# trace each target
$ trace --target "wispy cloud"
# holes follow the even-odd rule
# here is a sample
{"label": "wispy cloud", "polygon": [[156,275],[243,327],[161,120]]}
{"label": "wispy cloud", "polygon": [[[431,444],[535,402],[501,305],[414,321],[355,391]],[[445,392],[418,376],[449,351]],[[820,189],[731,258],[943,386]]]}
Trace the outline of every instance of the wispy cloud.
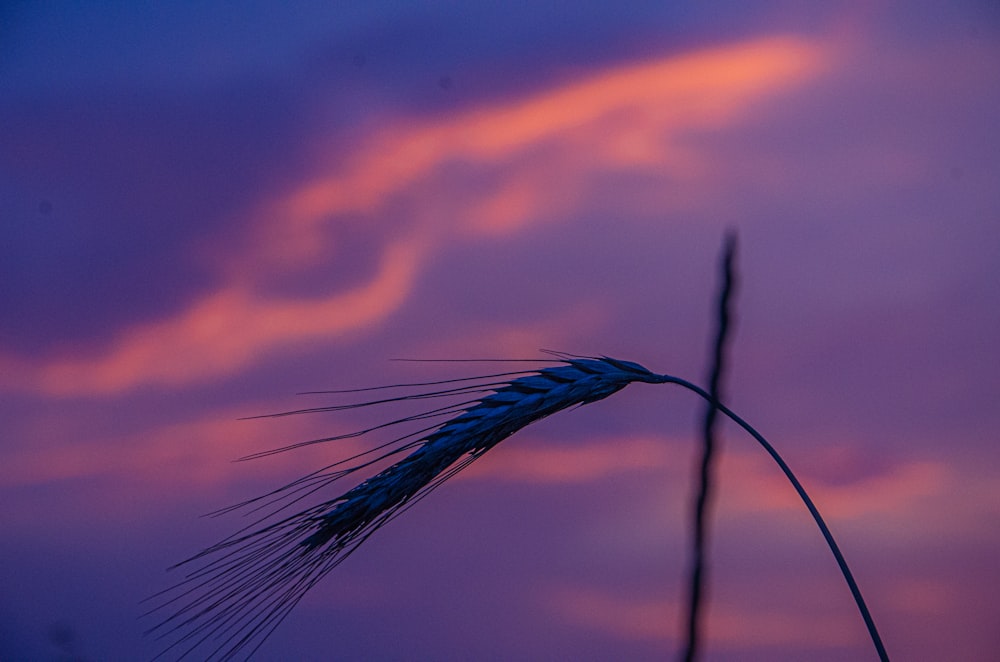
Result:
{"label": "wispy cloud", "polygon": [[661,438],[605,439],[576,444],[572,447],[530,447],[522,442],[514,452],[496,454],[489,462],[479,463],[460,476],[459,480],[485,480],[511,482],[550,483],[584,483],[602,479],[611,475],[638,472],[664,472],[672,456],[671,447]]}
{"label": "wispy cloud", "polygon": [[362,285],[324,297],[305,299],[268,298],[235,284],[210,294],[170,320],[126,329],[109,351],[98,356],[49,360],[39,365],[27,360],[9,357],[0,360],[7,388],[25,388],[52,395],[79,394],[98,395],[123,391],[142,384],[177,386],[239,371],[263,353],[277,345],[333,337],[382,321],[405,300],[421,257],[422,246],[416,242],[399,241],[386,247],[375,275]]}
{"label": "wispy cloud", "polygon": [[[325,421],[318,428],[316,419],[297,417],[283,420],[281,426],[269,419],[239,419],[248,412],[241,408],[215,410],[210,414],[126,435],[111,435],[82,442],[75,436],[73,422],[55,422],[46,430],[35,428],[36,444],[7,450],[0,471],[0,489],[57,484],[61,481],[113,479],[115,498],[121,499],[120,489],[128,485],[139,485],[144,493],[163,486],[212,487],[264,473],[272,481],[276,475],[301,473],[314,468],[308,454],[294,453],[280,454],[260,463],[233,463],[235,459],[254,451],[265,450],[276,445],[275,439],[307,439],[332,430],[338,422]],[[337,452],[348,455],[360,448],[359,444],[346,440],[337,445]]]}
{"label": "wispy cloud", "polygon": [[[816,501],[822,505],[823,513],[832,520],[861,521],[890,514],[901,516],[905,513],[918,518],[930,501],[944,499],[962,482],[951,466],[935,460],[914,458],[906,462],[901,462],[869,475],[855,475],[841,484],[831,484],[803,472],[801,478]],[[739,452],[728,454],[724,460],[726,476],[726,492],[734,495],[723,504],[726,514],[737,518],[753,512],[763,513],[798,512],[802,507],[801,502],[779,475],[766,457],[757,453]]]}
{"label": "wispy cloud", "polygon": [[[147,384],[178,386],[238,372],[274,348],[322,337],[330,340],[383,321],[403,304],[422,270],[439,247],[460,237],[510,233],[537,219],[558,218],[600,202],[595,181],[611,172],[645,173],[659,180],[690,181],[699,174],[699,154],[681,144],[689,132],[733,123],[756,99],[815,74],[823,60],[820,48],[791,38],[772,38],[606,70],[536,95],[432,120],[403,120],[380,129],[356,151],[279,199],[261,202],[246,253],[219,256],[225,277],[219,287],[191,303],[171,318],[123,329],[111,347],[94,355],[33,359],[0,355],[3,388],[55,394],[108,394]],[[366,282],[319,297],[297,299],[264,294],[253,284],[338,257],[338,228],[362,222],[379,243],[376,272]],[[479,185],[454,185],[454,176],[478,179]],[[648,209],[649,200],[639,195],[631,203]],[[659,196],[654,185],[643,194]]]}
{"label": "wispy cloud", "polygon": [[[827,614],[806,614],[790,608],[767,611],[751,611],[729,604],[715,603],[707,623],[708,638],[716,648],[743,650],[761,647],[774,647],[799,644],[817,648],[828,648],[856,644],[859,638],[858,628],[849,618],[850,614],[838,617]],[[627,640],[645,639],[671,641],[676,638],[672,625],[679,622],[680,606],[675,600],[625,597],[594,589],[561,587],[551,589],[546,599],[550,607],[567,620]]]}
{"label": "wispy cloud", "polygon": [[[807,41],[789,38],[771,38],[620,67],[519,100],[505,102],[439,120],[398,123],[384,128],[344,168],[316,178],[291,195],[280,208],[301,229],[314,227],[339,214],[376,213],[402,194],[414,197],[421,207],[434,206],[428,198],[440,194],[439,178],[454,173],[453,166],[474,167],[491,173],[493,182],[467,200],[457,229],[490,233],[514,230],[538,215],[575,209],[586,194],[587,175],[617,170],[654,171],[667,176],[689,176],[698,166],[697,156],[678,144],[687,131],[732,124],[753,100],[815,75],[824,64],[823,50]],[[513,166],[512,171],[492,172],[487,169]],[[453,195],[468,196],[468,191],[452,190]],[[553,181],[562,184],[553,196]]]}

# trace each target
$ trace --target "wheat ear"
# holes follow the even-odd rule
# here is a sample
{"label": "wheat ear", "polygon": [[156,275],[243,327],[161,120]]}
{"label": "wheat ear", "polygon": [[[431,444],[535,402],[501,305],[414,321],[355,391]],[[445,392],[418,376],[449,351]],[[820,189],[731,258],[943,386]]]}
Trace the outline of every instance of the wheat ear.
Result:
{"label": "wheat ear", "polygon": [[[171,607],[175,612],[148,631],[169,642],[157,658],[171,654],[181,658],[198,653],[201,659],[227,660],[252,655],[311,587],[358,548],[373,533],[500,442],[530,424],[558,412],[606,398],[633,382],[678,384],[706,398],[762,443],[793,483],[823,531],[865,615],[859,591],[817,510],[781,458],[756,431],[694,384],[678,378],[654,373],[638,364],[609,358],[555,354],[554,366],[468,378],[333,392],[340,393],[435,386],[440,388],[348,404],[285,412],[274,416],[358,408],[410,400],[454,398],[455,402],[356,432],[304,442],[244,458],[260,457],[310,444],[343,440],[401,424],[444,419],[311,473],[272,492],[218,512],[240,509],[266,513],[249,526],[177,566],[196,566],[180,583],[150,599],[161,600],[147,615]],[[286,517],[282,512],[340,479],[408,452],[406,456],[343,493]]]}
{"label": "wheat ear", "polygon": [[[603,399],[635,381],[657,383],[658,376],[637,364],[606,358],[560,356],[557,365],[536,370],[502,373],[476,378],[408,385],[418,387],[439,385],[448,387],[345,405],[287,412],[278,415],[357,408],[408,400],[456,398],[460,401],[357,432],[306,442],[249,457],[258,457],[308,444],[334,441],[405,423],[447,418],[444,422],[426,427],[317,471],[272,492],[220,512],[241,508],[270,510],[252,525],[178,565],[202,562],[184,581],[161,595],[168,599],[152,611],[174,604],[177,611],[149,631],[174,640],[164,651],[187,655],[211,646],[207,659],[231,659],[242,652],[253,653],[316,581],[337,566],[376,530],[507,437],[530,424],[559,411]],[[408,451],[408,455],[340,495],[284,518],[278,513],[346,476]]]}

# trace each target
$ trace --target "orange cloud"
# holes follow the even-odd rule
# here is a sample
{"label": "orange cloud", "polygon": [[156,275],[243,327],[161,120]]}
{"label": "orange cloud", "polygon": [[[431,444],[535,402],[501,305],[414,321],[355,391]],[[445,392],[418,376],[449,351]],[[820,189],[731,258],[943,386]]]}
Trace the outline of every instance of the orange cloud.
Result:
{"label": "orange cloud", "polygon": [[[219,258],[224,267],[223,285],[169,319],[124,330],[109,350],[96,356],[33,360],[0,356],[0,386],[56,394],[108,394],[147,384],[177,386],[239,371],[268,350],[315,338],[330,338],[383,321],[404,302],[434,247],[459,237],[512,232],[536,218],[561,216],[584,207],[593,211],[604,203],[595,182],[611,171],[647,174],[660,183],[615,199],[615,203],[662,211],[685,204],[704,158],[682,142],[686,135],[736,122],[755,99],[776,92],[817,72],[823,60],[821,49],[799,39],[772,38],[610,69],[529,97],[429,121],[403,121],[382,128],[348,158],[279,199],[261,203],[249,251]],[[261,296],[251,284],[338,255],[337,228],[350,214],[368,221],[391,207],[406,210],[401,222],[406,238],[389,240],[374,278],[355,289],[316,299],[286,300]],[[482,180],[483,186],[457,187],[451,179],[456,167]],[[388,233],[373,221],[372,232]]]}
{"label": "orange cloud", "polygon": [[[706,626],[706,637],[714,647],[731,649],[797,644],[834,647],[858,643],[859,627],[849,616],[839,617],[829,614],[811,616],[794,610],[750,611],[716,601],[711,605]],[[674,641],[680,621],[680,608],[674,600],[625,598],[590,589],[562,587],[550,590],[546,600],[549,606],[567,620],[629,640],[653,640]]]}
{"label": "orange cloud", "polygon": [[465,478],[542,483],[576,483],[597,480],[606,476],[624,472],[643,471],[662,471],[669,466],[676,463],[672,449],[665,440],[656,438],[631,438],[590,442],[569,447],[545,447],[520,445],[515,452],[494,452],[489,459],[478,462],[465,472]]}
{"label": "orange cloud", "polygon": [[[923,510],[929,501],[944,499],[958,482],[952,469],[940,462],[925,460],[916,460],[894,466],[883,472],[839,485],[832,485],[813,480],[800,473],[799,477],[823,514],[827,519],[858,520],[871,515],[894,515],[899,516]],[[722,504],[729,515],[737,517],[746,512],[776,512],[801,510],[804,506],[780,471],[764,455],[741,451],[727,454],[723,461],[724,473],[719,477],[725,492],[732,495]]]}
{"label": "orange cloud", "polygon": [[[350,160],[347,167],[309,182],[277,206],[277,214],[294,219],[297,228],[305,232],[333,216],[351,213],[373,214],[404,191],[420,198],[420,191],[445,166],[460,164],[484,168],[517,164],[516,171],[500,176],[494,186],[461,211],[475,233],[513,230],[532,217],[573,208],[585,192],[586,174],[618,169],[655,171],[660,177],[688,177],[700,168],[697,154],[680,147],[678,139],[692,132],[731,124],[756,98],[779,91],[817,72],[823,59],[819,48],[796,38],[771,38],[620,67],[520,100],[435,121],[414,124],[405,122],[383,129]],[[302,249],[311,252],[313,243],[301,242]]]}
{"label": "orange cloud", "polygon": [[178,385],[234,371],[250,363],[259,353],[277,345],[332,336],[381,321],[402,303],[409,291],[421,257],[422,248],[418,243],[401,241],[386,248],[378,271],[370,281],[352,290],[337,293],[321,299],[289,300],[263,298],[245,287],[235,284],[207,296],[173,319],[127,330],[109,352],[98,357],[56,360],[37,368],[8,359],[3,371],[8,386],[28,387],[49,394],[102,394],[122,391],[140,384]]}
{"label": "orange cloud", "polygon": [[[318,468],[315,455],[303,451],[278,454],[257,462],[233,463],[235,459],[256,452],[311,438],[350,431],[346,428],[332,430],[328,420],[322,422],[306,417],[237,420],[249,412],[235,409],[214,412],[204,417],[140,432],[132,436],[79,440],[75,422],[55,419],[39,421],[31,432],[37,443],[18,449],[8,449],[0,466],[0,488],[47,484],[67,480],[111,478],[118,487],[132,481],[145,487],[166,486],[170,488],[215,486],[244,478],[295,477]],[[360,442],[345,440],[337,444],[336,456],[348,456],[361,449]]]}

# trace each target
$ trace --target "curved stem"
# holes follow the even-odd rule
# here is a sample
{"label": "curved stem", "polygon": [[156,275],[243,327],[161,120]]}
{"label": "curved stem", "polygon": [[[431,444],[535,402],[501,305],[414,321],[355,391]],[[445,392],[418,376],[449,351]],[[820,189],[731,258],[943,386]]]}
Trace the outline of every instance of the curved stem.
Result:
{"label": "curved stem", "polygon": [[691,391],[708,401],[753,437],[767,452],[778,465],[802,500],[819,528],[837,562],[854,598],[881,661],[889,662],[888,655],[859,588],[837,543],[817,508],[790,468],[766,439],[743,419],[700,387],[686,380],[668,375],[659,375],[663,383],[673,383]]}

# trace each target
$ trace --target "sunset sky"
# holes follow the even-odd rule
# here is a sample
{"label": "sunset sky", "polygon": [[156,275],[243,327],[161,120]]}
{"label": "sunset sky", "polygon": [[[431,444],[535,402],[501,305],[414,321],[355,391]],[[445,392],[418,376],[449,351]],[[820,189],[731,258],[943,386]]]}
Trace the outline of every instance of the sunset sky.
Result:
{"label": "sunset sky", "polygon": [[[378,410],[239,421],[256,414],[329,404],[333,397],[295,393],[492,373],[491,365],[394,362],[389,359],[539,358],[545,349],[634,360],[653,370],[705,382],[720,245],[727,227],[739,232],[737,315],[725,400],[780,450],[829,520],[895,660],[996,660],[1000,646],[1000,84],[1000,8],[989,0],[807,3],[376,2],[3,4],[0,21],[0,660],[140,660],[158,652],[141,600],[181,578],[166,568],[241,528],[246,520],[200,516],[276,487],[362,447],[358,439],[237,463],[246,454],[378,424]],[[674,386],[634,385],[606,400],[553,417],[514,436],[379,533],[313,590],[259,652],[259,660],[663,660],[679,650],[688,553],[687,523],[702,403]],[[712,532],[706,661],[863,661],[876,655],[832,556],[790,485],[752,439],[726,424]]]}

